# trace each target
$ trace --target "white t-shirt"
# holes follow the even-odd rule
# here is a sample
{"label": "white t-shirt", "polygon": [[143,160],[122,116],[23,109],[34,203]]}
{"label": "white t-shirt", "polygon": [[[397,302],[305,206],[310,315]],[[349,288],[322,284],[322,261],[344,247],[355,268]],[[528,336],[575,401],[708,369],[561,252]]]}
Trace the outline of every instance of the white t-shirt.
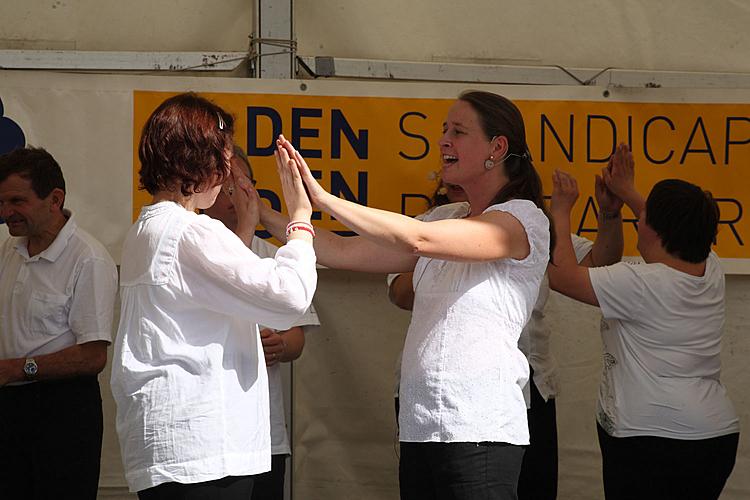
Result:
{"label": "white t-shirt", "polygon": [[[550,293],[548,278],[545,274],[532,314],[519,339],[519,348],[526,356],[533,370],[533,381],[545,401],[556,396],[558,392],[558,382],[557,365],[554,355],[549,351],[551,330],[544,320],[544,309]],[[577,261],[580,263],[590,252],[594,244],[589,240],[571,233],[572,241]],[[524,395],[528,407],[530,407],[530,399],[529,386],[524,387]]]}
{"label": "white t-shirt", "polygon": [[704,276],[697,277],[678,271],[660,263],[646,264],[621,263],[610,266],[590,269],[589,275],[603,314],[602,333],[604,353],[604,365],[598,404],[598,423],[613,437],[654,436],[686,440],[707,439],[740,431],[737,416],[720,380],[720,359],[722,331],[725,319],[724,299],[725,287],[724,276],[717,256],[712,252],[708,257]]}
{"label": "white t-shirt", "polygon": [[77,227],[73,216],[67,210],[68,220],[49,247],[33,257],[29,257],[26,237],[9,237],[0,245],[0,359],[21,358],[57,352],[67,347],[92,341],[111,341],[114,302],[117,289],[117,272],[114,262],[104,247],[88,233]]}
{"label": "white t-shirt", "polygon": [[[282,382],[281,363],[277,363],[271,366],[267,366],[267,370],[269,386],[271,441],[271,451],[273,455],[285,454],[291,454],[291,450],[288,435],[287,425],[285,419],[285,411]],[[320,325],[317,314],[312,304],[304,314],[291,327],[301,326],[306,336]],[[251,242],[251,250],[261,258],[273,258],[277,251],[277,247],[258,237],[254,237]],[[259,325],[259,329],[265,329],[264,325]]]}
{"label": "white t-shirt", "polygon": [[[513,200],[489,207],[486,211],[504,211],[514,216],[524,226],[530,245],[530,253],[524,260],[504,259],[488,262],[457,262],[423,257],[418,260],[414,273],[415,300],[413,313],[403,352],[400,395],[400,440],[407,442],[505,442],[521,445],[529,443],[526,409],[522,389],[528,379],[528,361],[518,348],[519,336],[532,311],[549,257],[549,222],[543,212],[528,200]],[[425,221],[464,217],[470,212],[467,202],[437,207]]]}
{"label": "white t-shirt", "polygon": [[117,426],[126,477],[131,491],[138,491],[167,482],[191,483],[208,481],[228,476],[254,475],[270,470],[271,458],[267,376],[257,326],[259,322],[278,329],[288,329],[311,304],[316,285],[315,255],[310,243],[294,240],[278,250],[275,259],[260,259],[219,221],[186,210],[171,201],[145,207],[125,238],[121,271],[121,318],[114,350],[111,383],[117,407]]}

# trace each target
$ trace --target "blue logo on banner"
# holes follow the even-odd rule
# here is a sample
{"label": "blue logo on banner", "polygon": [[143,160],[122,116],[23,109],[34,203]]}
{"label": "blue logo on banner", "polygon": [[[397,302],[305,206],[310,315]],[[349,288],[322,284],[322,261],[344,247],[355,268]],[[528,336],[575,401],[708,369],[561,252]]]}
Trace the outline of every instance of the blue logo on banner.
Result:
{"label": "blue logo on banner", "polygon": [[20,126],[10,118],[4,116],[4,108],[2,103],[2,99],[0,99],[0,154],[4,154],[20,147],[24,147],[26,143],[24,133]]}

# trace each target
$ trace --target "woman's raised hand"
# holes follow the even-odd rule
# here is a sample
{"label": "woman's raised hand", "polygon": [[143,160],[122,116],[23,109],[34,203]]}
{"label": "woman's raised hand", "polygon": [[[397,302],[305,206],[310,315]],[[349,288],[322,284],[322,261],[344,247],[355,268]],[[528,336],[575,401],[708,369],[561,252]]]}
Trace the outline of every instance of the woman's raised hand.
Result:
{"label": "woman's raised hand", "polygon": [[237,233],[250,231],[252,234],[259,222],[260,202],[258,194],[251,182],[241,167],[240,168],[234,160],[230,164],[230,177],[224,184],[222,188],[229,197],[234,207],[237,217]]}
{"label": "woman's raised hand", "polygon": [[[297,152],[294,149],[283,136],[279,136],[277,143],[277,148],[274,154],[276,160],[278,173],[281,181],[283,194],[289,215],[291,221],[300,221],[309,223],[312,212],[312,206],[305,189],[300,173],[301,169],[296,158],[289,155]],[[309,170],[305,164],[307,171],[309,174]]]}
{"label": "woman's raised hand", "polygon": [[626,144],[620,144],[611,158],[610,162],[610,166],[604,174],[604,182],[608,189],[624,201],[638,218],[645,204],[645,201],[636,188],[634,179],[635,175],[635,165],[632,153]]}
{"label": "woman's raised hand", "polygon": [[553,214],[557,213],[568,217],[578,197],[579,193],[576,179],[571,175],[558,169],[557,168],[553,174],[553,189],[550,210]]}
{"label": "woman's raised hand", "polygon": [[627,199],[635,190],[634,175],[634,162],[633,155],[626,144],[621,143],[616,149],[610,160],[608,168],[603,172],[603,179],[608,189],[618,197],[623,200]]}
{"label": "woman's raised hand", "polygon": [[611,158],[610,161],[609,166],[602,169],[601,175],[595,175],[595,195],[600,211],[611,216],[620,212],[623,205],[623,201],[607,187],[605,180],[611,173]]}
{"label": "woman's raised hand", "polygon": [[306,162],[299,152],[295,149],[291,143],[282,136],[280,136],[281,144],[286,151],[289,157],[295,160],[300,175],[306,187],[313,204],[317,206],[321,206],[323,201],[329,194],[324,190],[313,176]]}

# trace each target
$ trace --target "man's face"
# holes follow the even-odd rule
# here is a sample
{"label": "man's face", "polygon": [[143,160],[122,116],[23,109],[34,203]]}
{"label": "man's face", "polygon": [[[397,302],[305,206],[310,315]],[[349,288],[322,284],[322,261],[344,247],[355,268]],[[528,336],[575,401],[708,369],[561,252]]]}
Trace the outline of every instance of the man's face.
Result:
{"label": "man's face", "polygon": [[[205,214],[224,223],[225,226],[231,230],[235,230],[237,223],[237,215],[231,200],[227,192],[227,186],[232,185],[233,181],[230,176],[225,182],[223,187],[217,196],[213,206],[204,210]],[[239,158],[233,157],[231,160],[233,166],[238,166],[242,171],[246,173],[252,182],[253,180],[248,171],[243,161]]]}
{"label": "man's face", "polygon": [[32,238],[44,234],[54,223],[54,214],[60,209],[57,205],[62,190],[56,188],[44,199],[38,197],[31,187],[31,181],[16,174],[12,174],[0,184],[0,215],[6,222],[9,231],[12,236],[26,236]]}

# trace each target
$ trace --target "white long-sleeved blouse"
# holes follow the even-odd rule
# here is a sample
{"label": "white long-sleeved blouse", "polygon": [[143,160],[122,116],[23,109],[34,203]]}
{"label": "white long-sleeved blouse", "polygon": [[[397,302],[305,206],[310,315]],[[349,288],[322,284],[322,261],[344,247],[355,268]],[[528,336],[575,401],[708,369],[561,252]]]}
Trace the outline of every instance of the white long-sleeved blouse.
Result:
{"label": "white long-sleeved blouse", "polygon": [[279,250],[274,259],[260,259],[220,222],[186,210],[173,202],[161,202],[144,208],[125,239],[121,272],[121,313],[112,365],[112,390],[117,406],[117,427],[126,476],[131,491],[138,491],[167,482],[196,483],[231,476],[256,474],[270,470],[270,444],[268,382],[256,323],[287,330],[310,305],[316,286],[315,254],[310,243],[293,240]]}

